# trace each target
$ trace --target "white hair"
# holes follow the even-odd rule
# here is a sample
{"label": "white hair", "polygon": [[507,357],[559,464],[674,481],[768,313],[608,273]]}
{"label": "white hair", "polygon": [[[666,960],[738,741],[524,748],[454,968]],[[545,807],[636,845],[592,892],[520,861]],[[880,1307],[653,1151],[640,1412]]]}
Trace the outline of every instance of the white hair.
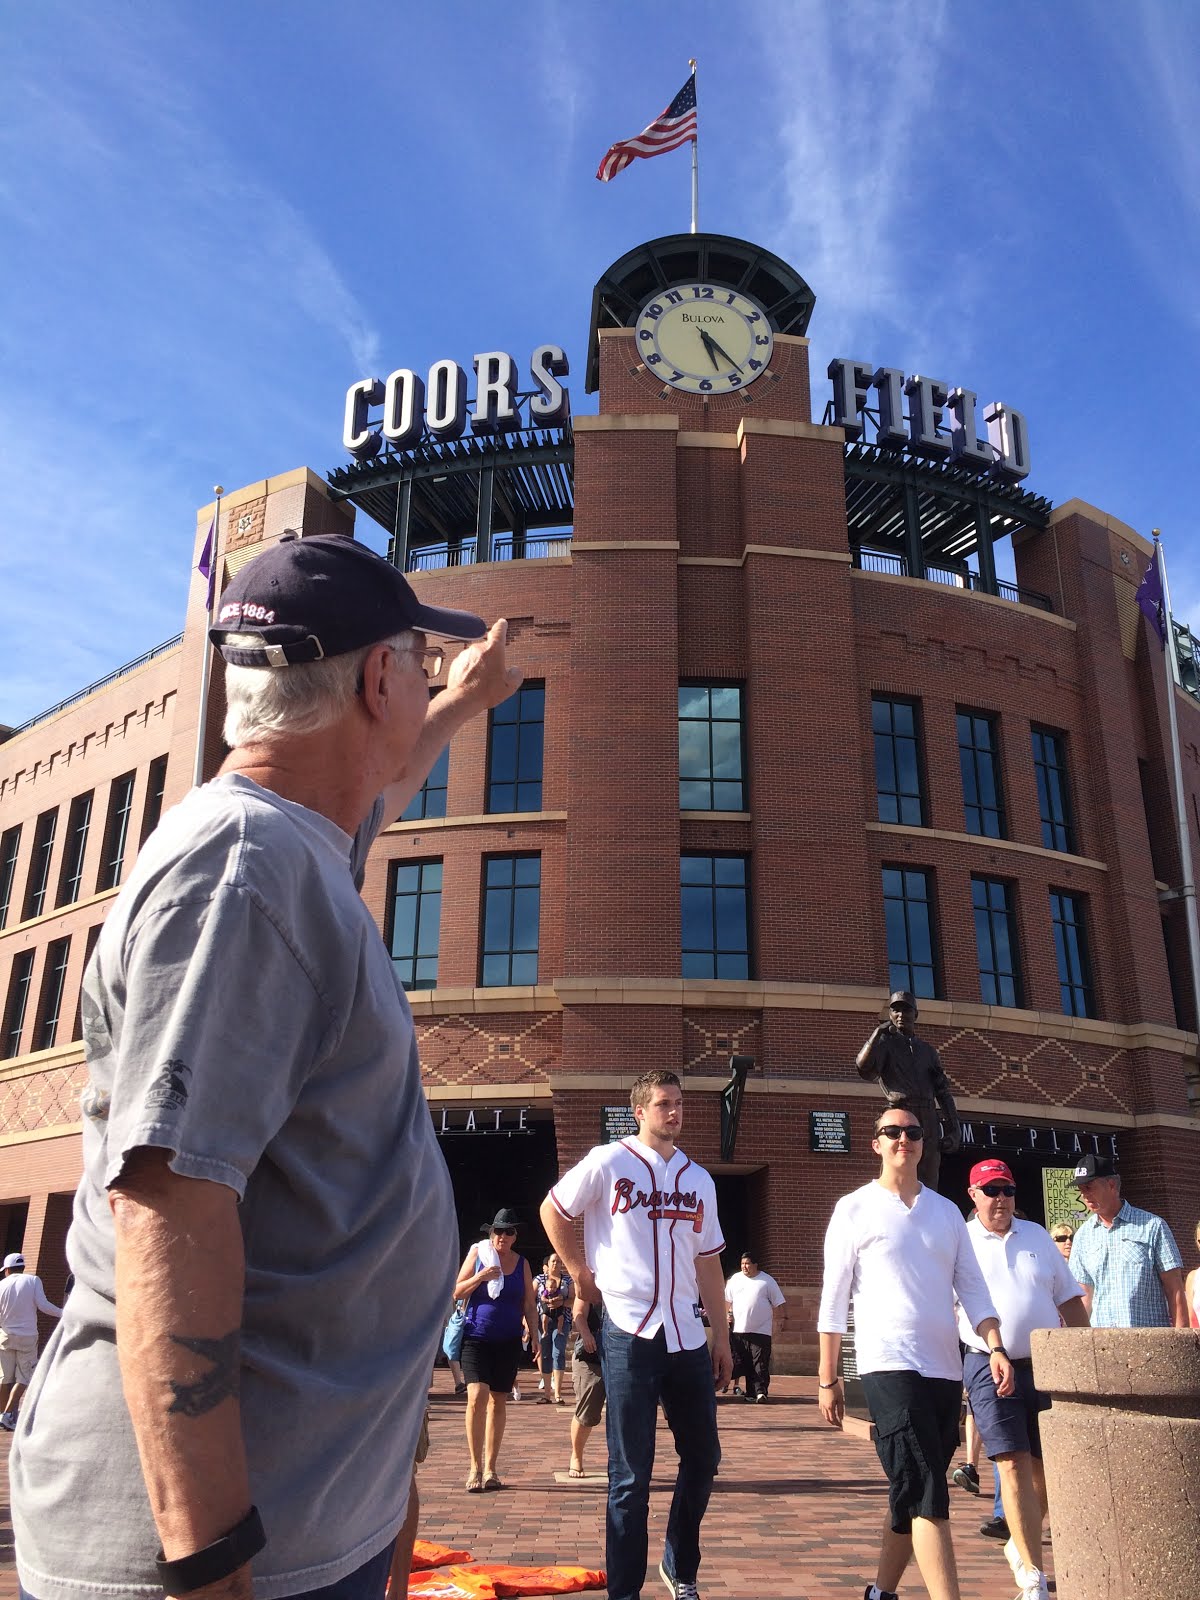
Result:
{"label": "white hair", "polygon": [[[279,668],[226,665],[225,684],[227,708],[223,729],[224,742],[232,749],[272,735],[309,734],[328,728],[343,715],[359,692],[363,667],[368,655],[381,644],[398,651],[412,648],[413,634],[408,630],[356,650],[321,660]],[[248,633],[227,634],[224,643],[235,648],[253,648],[262,643],[258,635]]]}

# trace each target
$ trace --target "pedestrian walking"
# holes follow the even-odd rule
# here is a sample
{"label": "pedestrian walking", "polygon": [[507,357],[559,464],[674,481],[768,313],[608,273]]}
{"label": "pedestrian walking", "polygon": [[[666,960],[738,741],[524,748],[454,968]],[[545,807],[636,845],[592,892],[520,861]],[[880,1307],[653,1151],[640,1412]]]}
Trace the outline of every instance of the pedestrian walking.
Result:
{"label": "pedestrian walking", "polygon": [[725,1297],[733,1342],[740,1343],[744,1355],[743,1370],[746,1399],[766,1403],[769,1392],[772,1348],[778,1314],[785,1305],[785,1298],[776,1280],[762,1269],[752,1251],[745,1251],[741,1257],[739,1271],[729,1278],[725,1287]]}
{"label": "pedestrian walking", "polygon": [[[9,1459],[17,1564],[22,1588],[37,1600],[70,1600],[87,1593],[307,1596],[345,1583],[358,1600],[381,1598],[397,1535],[412,1504],[410,1487],[430,1376],[453,1281],[454,1196],[423,1093],[412,1017],[376,923],[357,892],[372,839],[403,810],[455,730],[514,691],[522,675],[505,664],[506,624],[422,604],[397,569],[348,537],[285,535],[243,567],[224,591],[211,638],[225,658],[225,758],[218,775],[165,814],[110,908],[84,979],[82,1009],[88,1080],[81,1097],[84,1168],[67,1249],[77,1283],[32,1382]],[[430,639],[469,641],[431,702],[443,652]]]}
{"label": "pedestrian walking", "polygon": [[557,1255],[553,1252],[543,1261],[543,1271],[534,1278],[539,1324],[539,1345],[538,1356],[541,1379],[538,1387],[544,1390],[548,1382],[550,1393],[543,1393],[540,1403],[563,1404],[562,1382],[566,1361],[566,1350],[572,1322],[571,1308],[575,1297],[574,1284],[563,1268]]}
{"label": "pedestrian walking", "polygon": [[[675,1600],[697,1600],[701,1525],[720,1458],[714,1389],[727,1387],[732,1367],[719,1255],[724,1247],[712,1178],[676,1145],[683,1126],[683,1095],[677,1074],[658,1068],[639,1077],[630,1093],[637,1135],[594,1148],[555,1183],[540,1210],[545,1232],[586,1300],[603,1295],[601,1354],[606,1395],[609,1486],[606,1526],[608,1600],[639,1600],[647,1571],[649,1490],[654,1461],[657,1412],[660,1401],[677,1449],[678,1467],[659,1572]],[[583,1217],[585,1250],[581,1255],[572,1221]],[[711,1323],[712,1347],[710,1354],[701,1317],[701,1305]]]}
{"label": "pedestrian walking", "polygon": [[[1200,1320],[1196,1303],[1196,1295],[1197,1289],[1200,1284],[1200,1269],[1193,1268],[1187,1275],[1185,1282],[1185,1299],[1190,1327],[1200,1327]],[[1200,1222],[1196,1227],[1194,1240],[1197,1251],[1200,1252]]]}
{"label": "pedestrian walking", "polygon": [[600,1347],[603,1308],[576,1295],[572,1314],[577,1335],[572,1356],[572,1375],[576,1402],[571,1424],[571,1450],[568,1476],[577,1479],[585,1477],[583,1458],[588,1438],[601,1419],[605,1403],[605,1394]]}
{"label": "pedestrian walking", "polygon": [[0,1281],[0,1383],[0,1426],[11,1432],[15,1429],[21,1399],[32,1378],[38,1355],[38,1311],[58,1319],[63,1310],[47,1300],[40,1277],[26,1272],[24,1257],[19,1253],[10,1253],[3,1260],[3,1277]]}
{"label": "pedestrian walking", "polygon": [[523,1327],[534,1349],[537,1345],[537,1316],[534,1284],[528,1261],[514,1250],[518,1224],[516,1212],[501,1207],[490,1224],[489,1239],[472,1246],[462,1264],[453,1292],[467,1304],[460,1360],[467,1385],[466,1433],[470,1463],[465,1486],[468,1492],[493,1491],[506,1487],[498,1474],[498,1458],[505,1431],[507,1404],[514,1391],[521,1352]]}
{"label": "pedestrian walking", "polygon": [[1051,1231],[1052,1240],[1064,1258],[1069,1262],[1071,1254],[1074,1236],[1074,1227],[1068,1222],[1063,1221],[1054,1224]]}
{"label": "pedestrian walking", "polygon": [[1071,1254],[1071,1273],[1084,1288],[1085,1300],[1093,1327],[1188,1327],[1188,1315],[1184,1291],[1182,1257],[1168,1225],[1156,1215],[1131,1205],[1122,1195],[1121,1179],[1110,1157],[1089,1154],[1075,1167],[1072,1179],[1090,1216],[1076,1231]]}
{"label": "pedestrian walking", "polygon": [[999,1394],[1012,1393],[1014,1373],[1000,1338],[1000,1326],[958,1208],[919,1181],[918,1173],[923,1132],[921,1120],[905,1106],[885,1109],[875,1122],[873,1148],[880,1161],[880,1177],[838,1201],[826,1232],[824,1280],[819,1313],[819,1408],[827,1423],[840,1428],[844,1417],[844,1393],[837,1369],[852,1299],[858,1370],[875,1428],[876,1449],[889,1482],[889,1505],[875,1582],[866,1587],[864,1600],[891,1600],[914,1553],[931,1600],[962,1600],[950,1532],[947,1473],[958,1445],[963,1375],[955,1313],[955,1296],[989,1352],[991,1378]]}
{"label": "pedestrian walking", "polygon": [[968,1192],[977,1212],[967,1226],[968,1237],[1000,1322],[1015,1378],[1014,1390],[1006,1396],[998,1392],[991,1373],[990,1352],[959,1305],[959,1336],[966,1348],[963,1363],[964,1380],[975,1421],[987,1453],[999,1472],[1003,1510],[1011,1534],[1004,1551],[1020,1588],[1021,1600],[1047,1600],[1047,1581],[1042,1562],[1042,1528],[1047,1511],[1046,1484],[1042,1466],[1039,1415],[1050,1406],[1050,1397],[1034,1386],[1030,1335],[1035,1329],[1088,1325],[1082,1290],[1050,1235],[1036,1223],[1014,1216],[1016,1186],[1007,1163],[993,1158],[976,1163],[971,1170]]}

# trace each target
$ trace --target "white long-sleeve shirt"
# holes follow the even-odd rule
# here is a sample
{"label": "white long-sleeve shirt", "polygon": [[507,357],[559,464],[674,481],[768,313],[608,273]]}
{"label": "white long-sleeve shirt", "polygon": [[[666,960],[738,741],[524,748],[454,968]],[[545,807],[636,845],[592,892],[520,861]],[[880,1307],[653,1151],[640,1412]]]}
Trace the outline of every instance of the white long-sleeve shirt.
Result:
{"label": "white long-sleeve shirt", "polygon": [[61,1308],[51,1303],[46,1296],[40,1278],[20,1271],[0,1279],[0,1332],[17,1337],[35,1337],[38,1331],[37,1320],[38,1310],[55,1317],[61,1316]]}
{"label": "white long-sleeve shirt", "polygon": [[927,1377],[961,1380],[962,1370],[954,1299],[962,1304],[973,1328],[996,1314],[961,1215],[955,1204],[922,1185],[911,1208],[894,1192],[873,1181],[837,1201],[825,1238],[825,1273],[818,1319],[819,1332],[846,1333],[851,1299],[854,1311],[856,1359],[859,1373],[911,1370]]}

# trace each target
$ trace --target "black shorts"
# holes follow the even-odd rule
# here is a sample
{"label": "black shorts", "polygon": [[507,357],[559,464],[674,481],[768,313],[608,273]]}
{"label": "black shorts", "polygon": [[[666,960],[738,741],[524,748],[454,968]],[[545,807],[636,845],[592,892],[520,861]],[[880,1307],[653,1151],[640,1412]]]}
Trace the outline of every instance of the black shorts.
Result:
{"label": "black shorts", "polygon": [[889,1501],[892,1531],[909,1535],[914,1516],[934,1520],[949,1519],[949,1496],[946,1475],[958,1446],[962,1385],[956,1380],[928,1378],[912,1371],[883,1371],[860,1376],[874,1426],[876,1450],[889,1482]]}
{"label": "black shorts", "polygon": [[520,1338],[496,1341],[479,1339],[468,1335],[463,1340],[460,1361],[467,1384],[484,1383],[494,1394],[509,1394],[515,1384],[522,1347]]}

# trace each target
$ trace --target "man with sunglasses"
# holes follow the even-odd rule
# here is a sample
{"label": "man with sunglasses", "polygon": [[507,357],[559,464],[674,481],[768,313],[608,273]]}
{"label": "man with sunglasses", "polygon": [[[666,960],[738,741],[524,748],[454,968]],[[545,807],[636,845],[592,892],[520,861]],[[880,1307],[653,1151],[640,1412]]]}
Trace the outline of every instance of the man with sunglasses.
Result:
{"label": "man with sunglasses", "polygon": [[893,1600],[908,1563],[914,1555],[931,1600],[961,1600],[950,1530],[947,1473],[958,1446],[962,1387],[962,1365],[955,1314],[956,1297],[985,1347],[992,1384],[1001,1395],[1013,1391],[1013,1371],[1000,1338],[1000,1326],[958,1207],[921,1182],[918,1171],[924,1135],[921,1121],[903,1104],[884,1110],[875,1122],[873,1148],[881,1162],[879,1177],[838,1201],[826,1232],[824,1281],[819,1313],[819,1408],[827,1423],[840,1428],[844,1415],[844,1396],[837,1368],[853,1299],[857,1366],[873,1422],[877,1452],[889,1482],[889,1510],[874,1584],[866,1586],[864,1600]]}
{"label": "man with sunglasses", "polygon": [[[937,1050],[914,1033],[918,1010],[914,996],[909,991],[895,991],[889,998],[889,1020],[877,1026],[858,1054],[855,1066],[863,1079],[878,1081],[892,1106],[902,1103],[919,1119],[924,1134],[919,1169],[920,1182],[937,1191],[942,1153],[953,1154],[961,1148],[961,1130],[956,1105]],[[938,1108],[947,1122],[943,1135]]]}
{"label": "man with sunglasses", "polygon": [[[414,795],[453,731],[518,688],[522,674],[505,663],[506,624],[422,604],[397,569],[348,537],[285,535],[247,564],[224,590],[212,639],[224,658],[226,758],[218,774],[164,815],[110,909],[84,980],[82,1003],[89,1082],[82,1094],[84,1169],[67,1250],[76,1283],[23,1408],[9,1465],[18,1571],[24,1591],[38,1600],[70,1600],[82,1593],[303,1597],[334,1592],[348,1600],[381,1600],[398,1531],[415,1527],[410,1487],[432,1364],[453,1281],[454,1197],[423,1093],[412,1016],[376,924],[358,891],[371,842]],[[440,695],[430,701],[431,639],[463,641]]]}
{"label": "man with sunglasses", "polygon": [[973,1415],[988,1455],[998,1469],[1005,1519],[1011,1533],[1004,1551],[1020,1587],[1021,1600],[1046,1600],[1047,1584],[1042,1565],[1042,1527],[1047,1508],[1038,1418],[1050,1405],[1050,1397],[1034,1387],[1030,1336],[1033,1329],[1089,1325],[1081,1288],[1045,1227],[1014,1215],[1016,1188],[1010,1168],[1000,1159],[986,1159],[972,1166],[968,1191],[977,1213],[967,1225],[968,1237],[1000,1320],[1015,1376],[1014,1392],[1000,1395],[990,1378],[989,1352],[959,1305],[959,1334],[966,1349],[963,1365],[964,1381]]}

